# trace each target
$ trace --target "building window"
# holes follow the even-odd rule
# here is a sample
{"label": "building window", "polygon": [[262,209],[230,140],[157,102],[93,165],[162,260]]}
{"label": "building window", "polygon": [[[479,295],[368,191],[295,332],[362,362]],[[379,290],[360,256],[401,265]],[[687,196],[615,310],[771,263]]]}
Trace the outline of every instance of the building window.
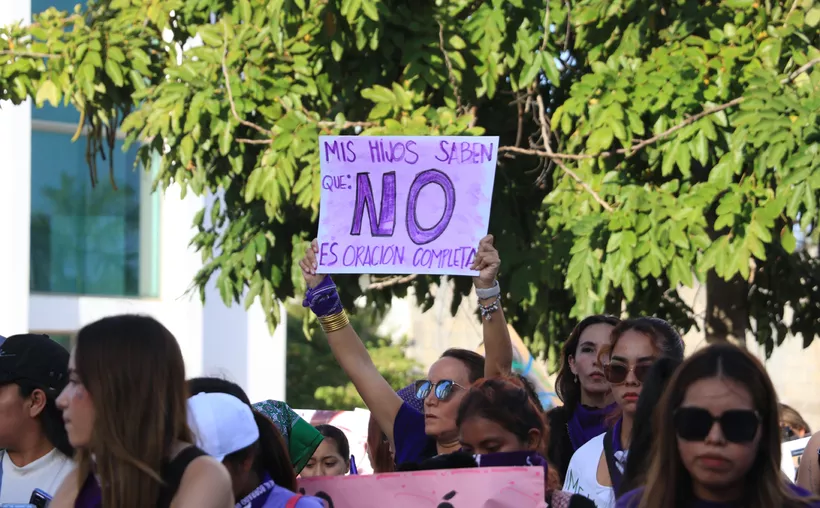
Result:
{"label": "building window", "polygon": [[159,199],[151,190],[152,173],[139,166],[135,167],[136,148],[122,152],[123,141],[118,139],[114,151],[105,155],[114,159],[116,188],[112,186],[107,177],[109,162],[98,155],[97,161],[100,180],[95,189],[91,187],[86,154],[86,138],[82,135],[75,143],[70,140],[78,124],[70,122],[78,115],[67,108],[46,107],[32,110],[31,266],[30,271],[31,292],[110,296],[155,297],[158,292],[158,221]]}

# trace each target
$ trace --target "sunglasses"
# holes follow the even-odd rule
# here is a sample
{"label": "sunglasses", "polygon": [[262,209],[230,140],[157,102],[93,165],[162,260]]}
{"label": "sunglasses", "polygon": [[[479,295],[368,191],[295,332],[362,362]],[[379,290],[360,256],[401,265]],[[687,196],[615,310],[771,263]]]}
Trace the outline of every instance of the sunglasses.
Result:
{"label": "sunglasses", "polygon": [[420,400],[424,400],[433,390],[437,399],[442,400],[449,398],[453,390],[457,387],[465,390],[465,388],[451,380],[441,380],[435,384],[428,380],[420,380],[415,382],[415,397]]}
{"label": "sunglasses", "polygon": [[605,377],[609,383],[617,385],[625,383],[630,372],[634,373],[637,380],[642,383],[647,376],[652,366],[652,363],[641,363],[630,366],[619,363],[613,363],[605,366],[604,369],[604,373]]}
{"label": "sunglasses", "polygon": [[676,410],[673,417],[674,425],[677,435],[685,441],[704,441],[710,433],[715,421],[719,424],[723,435],[727,441],[738,444],[749,443],[755,438],[760,422],[759,414],[752,410],[730,410],[725,412],[718,417],[713,416],[707,409],[695,407],[686,407]]}

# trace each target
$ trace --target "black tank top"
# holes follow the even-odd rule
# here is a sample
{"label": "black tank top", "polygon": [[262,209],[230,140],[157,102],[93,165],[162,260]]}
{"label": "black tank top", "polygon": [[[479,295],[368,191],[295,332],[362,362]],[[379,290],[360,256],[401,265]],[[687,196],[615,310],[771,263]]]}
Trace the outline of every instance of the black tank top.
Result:
{"label": "black tank top", "polygon": [[[159,497],[156,506],[158,508],[170,508],[171,503],[178,490],[185,471],[189,464],[197,458],[208,454],[193,445],[181,451],[173,460],[163,465],[160,472],[164,484],[160,489]],[[75,501],[75,508],[100,508],[102,504],[100,487],[93,474],[89,474]]]}

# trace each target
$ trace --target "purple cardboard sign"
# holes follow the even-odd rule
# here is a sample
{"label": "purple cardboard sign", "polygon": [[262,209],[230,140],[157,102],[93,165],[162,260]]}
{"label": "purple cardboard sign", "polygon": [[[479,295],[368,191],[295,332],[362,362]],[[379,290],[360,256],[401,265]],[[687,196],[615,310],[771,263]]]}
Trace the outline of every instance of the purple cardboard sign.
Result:
{"label": "purple cardboard sign", "polygon": [[365,137],[360,136],[319,136],[322,186],[318,238],[319,246],[317,273],[476,275],[469,269],[474,259],[478,243],[487,233],[497,157],[498,137],[410,136]]}

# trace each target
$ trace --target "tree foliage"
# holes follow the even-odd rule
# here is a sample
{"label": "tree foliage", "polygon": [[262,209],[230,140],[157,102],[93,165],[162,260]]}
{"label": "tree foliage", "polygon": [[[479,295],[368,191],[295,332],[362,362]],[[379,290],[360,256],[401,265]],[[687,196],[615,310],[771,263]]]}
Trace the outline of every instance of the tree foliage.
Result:
{"label": "tree foliage", "polygon": [[[335,360],[326,339],[308,340],[303,330],[304,319],[308,314],[304,309],[292,307],[288,309],[287,334],[287,364],[288,368],[287,401],[291,407],[303,409],[326,409],[349,410],[366,407],[359,394],[345,373]],[[372,315],[358,312],[351,321],[367,348],[378,370],[394,389],[399,390],[420,377],[420,366],[413,360],[406,357],[406,340],[393,345],[390,339],[379,334]]]}
{"label": "tree foliage", "polygon": [[[200,288],[215,273],[224,301],[260,301],[275,323],[275,300],[304,290],[296,262],[315,230],[319,198],[318,134],[498,134],[502,143],[491,225],[501,251],[509,317],[537,353],[558,345],[578,317],[601,311],[659,315],[686,329],[695,324],[693,311],[677,289],[700,282],[708,288],[707,336],[742,337],[748,330],[770,350],[790,332],[801,334],[808,345],[820,329],[820,275],[816,259],[799,246],[795,233],[816,241],[820,182],[819,6],[812,0],[703,0],[572,0],[406,1],[395,0],[93,0],[70,15],[51,10],[36,16],[32,25],[6,27],[1,42],[0,99],[74,103],[84,114],[92,151],[104,149],[116,125],[141,146],[142,160],[162,153],[158,185],[180,184],[184,192],[221,192],[216,205],[198,214],[193,242],[206,264],[195,281]],[[341,280],[345,305],[367,292],[369,305],[378,310],[413,287],[423,305],[431,305],[428,288],[436,278],[405,277],[371,281]],[[459,295],[467,294],[469,280],[458,280]]]}

